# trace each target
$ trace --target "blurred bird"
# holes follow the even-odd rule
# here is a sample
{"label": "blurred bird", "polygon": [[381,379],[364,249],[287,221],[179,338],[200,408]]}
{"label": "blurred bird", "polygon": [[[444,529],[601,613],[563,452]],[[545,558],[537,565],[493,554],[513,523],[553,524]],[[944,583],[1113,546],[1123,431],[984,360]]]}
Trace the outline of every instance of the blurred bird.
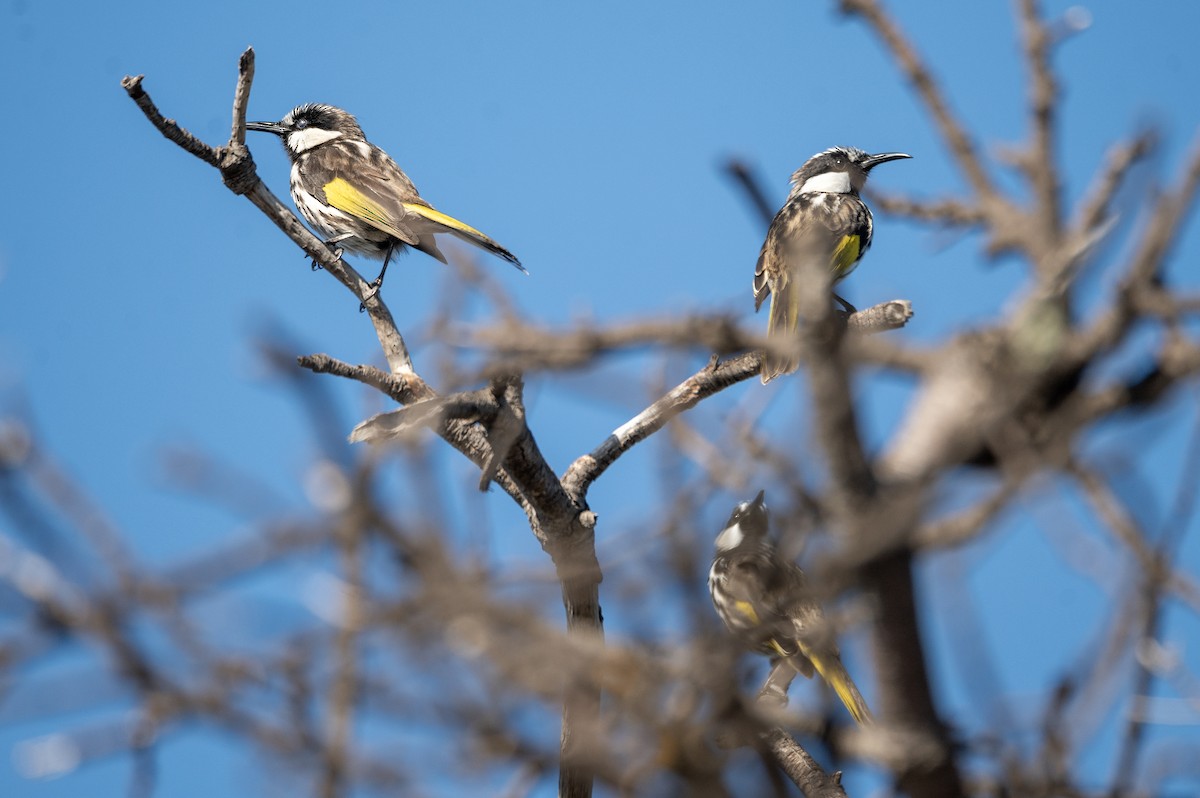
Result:
{"label": "blurred bird", "polygon": [[527,274],[517,257],[477,229],[438,211],[421,197],[411,180],[384,151],[367,141],[354,116],[335,106],[312,103],[297,106],[279,122],[249,122],[246,129],[272,133],[280,137],[292,164],[290,182],[292,197],[301,214],[326,240],[327,245],[338,245],[336,256],[340,259],[343,249],[384,261],[380,273],[370,286],[378,291],[392,256],[408,245],[446,263],[434,239],[435,234],[448,233],[502,258]]}
{"label": "blurred bird", "polygon": [[[754,500],[737,505],[715,542],[716,550],[709,576],[709,587],[715,608],[725,625],[751,649],[769,655],[774,666],[765,692],[773,686],[786,701],[787,688],[797,672],[810,678],[815,670],[831,687],[858,723],[871,723],[872,716],[861,694],[843,665],[831,631],[818,604],[807,596],[804,574],[798,566],[781,558],[769,536],[769,515],[764,502],[764,492],[760,491]],[[782,669],[786,674],[780,685],[774,678]]]}
{"label": "blurred bird", "polygon": [[[792,341],[798,328],[800,299],[805,259],[816,262],[831,271],[834,285],[851,273],[871,245],[873,229],[872,213],[859,195],[872,168],[885,162],[912,157],[903,153],[884,153],[872,155],[855,148],[835,147],[811,157],[791,178],[792,187],[788,199],[773,219],[757,261],[753,285],[756,312],[770,293],[771,297],[767,335]],[[764,357],[760,380],[765,384],[775,377],[795,370],[799,366],[797,358],[770,354]],[[851,313],[855,309],[835,293],[835,298]]]}

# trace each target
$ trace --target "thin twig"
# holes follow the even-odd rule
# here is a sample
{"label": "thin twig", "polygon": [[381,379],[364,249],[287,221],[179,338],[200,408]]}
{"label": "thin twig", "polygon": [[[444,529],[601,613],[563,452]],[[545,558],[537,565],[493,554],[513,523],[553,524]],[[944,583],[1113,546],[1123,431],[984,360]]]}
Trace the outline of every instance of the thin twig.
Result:
{"label": "thin twig", "polygon": [[774,206],[768,199],[760,181],[756,177],[747,163],[739,159],[734,158],[725,163],[724,172],[741,188],[752,207],[765,225],[769,225],[775,215]]}
{"label": "thin twig", "polygon": [[981,200],[988,201],[996,198],[996,192],[969,135],[952,113],[931,72],[895,24],[876,0],[841,0],[841,8],[844,13],[861,17],[886,45],[901,72],[911,81],[928,110],[962,171]]}
{"label": "thin twig", "polygon": [[672,418],[695,405],[703,399],[757,374],[761,368],[761,353],[751,352],[702,369],[615,430],[597,447],[574,461],[563,476],[562,483],[569,494],[583,500],[593,482],[627,450],[660,429]]}
{"label": "thin twig", "polygon": [[[743,329],[730,316],[723,314],[699,314],[666,321],[651,319],[604,327],[581,326],[566,331],[542,328],[513,319],[462,335],[464,345],[486,349],[491,354],[486,365],[476,373],[461,376],[454,382],[469,384],[510,374],[579,369],[604,356],[653,346],[705,351],[720,356],[740,354],[749,349],[768,349],[789,353],[800,348],[799,342],[772,338]],[[837,314],[838,322],[857,336],[869,336],[904,328],[914,315],[910,300],[894,299],[858,311],[848,316]]]}
{"label": "thin twig", "polygon": [[1132,140],[1113,146],[1106,155],[1103,169],[1099,170],[1093,184],[1085,193],[1078,205],[1074,227],[1077,235],[1098,228],[1110,214],[1113,201],[1133,166],[1147,157],[1157,145],[1157,135],[1145,130]]}
{"label": "thin twig", "polygon": [[1051,32],[1042,20],[1037,0],[1019,0],[1021,29],[1025,50],[1025,61],[1030,70],[1030,106],[1033,143],[1024,159],[1025,171],[1033,185],[1037,203],[1033,216],[1040,228],[1044,251],[1052,251],[1057,247],[1062,231],[1061,190],[1057,154],[1055,150],[1057,129],[1055,116],[1059,99],[1059,91],[1050,63],[1050,52],[1055,40]]}

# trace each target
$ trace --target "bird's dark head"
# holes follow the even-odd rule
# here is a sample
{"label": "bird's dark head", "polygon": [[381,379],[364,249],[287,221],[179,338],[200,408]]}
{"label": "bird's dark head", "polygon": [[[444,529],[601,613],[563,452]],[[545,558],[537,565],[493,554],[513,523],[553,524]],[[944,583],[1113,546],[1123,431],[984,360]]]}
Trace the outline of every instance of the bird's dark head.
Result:
{"label": "bird's dark head", "polygon": [[289,155],[294,156],[335,140],[351,140],[364,141],[365,137],[354,116],[339,108],[327,104],[312,103],[297,106],[279,122],[247,122],[247,130],[267,132],[280,136]]}
{"label": "bird's dark head", "polygon": [[717,536],[715,544],[718,551],[726,551],[736,548],[746,541],[759,541],[767,538],[769,526],[769,514],[764,501],[765,491],[760,491],[753,501],[743,501],[735,507],[721,532]]}
{"label": "bird's dark head", "polygon": [[869,154],[862,150],[850,147],[835,147],[811,157],[792,177],[793,193],[858,193],[864,186],[869,173],[875,166],[890,161],[912,157],[903,153],[891,153]]}

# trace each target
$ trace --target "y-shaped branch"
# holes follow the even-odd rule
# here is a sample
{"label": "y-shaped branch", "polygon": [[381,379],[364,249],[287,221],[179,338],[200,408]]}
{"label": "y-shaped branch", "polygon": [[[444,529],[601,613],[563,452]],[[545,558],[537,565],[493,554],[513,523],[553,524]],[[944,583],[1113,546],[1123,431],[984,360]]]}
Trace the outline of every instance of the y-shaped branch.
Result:
{"label": "y-shaped branch", "polygon": [[[261,210],[312,259],[343,284],[362,301],[371,288],[356,271],[342,260],[334,257],[333,251],[307,229],[266,187],[257,175],[253,160],[244,142],[246,110],[254,69],[254,55],[252,47],[243,53],[239,62],[239,76],[234,99],[232,133],[229,142],[219,147],[211,147],[172,120],[163,117],[142,85],[144,76],[124,77],[122,86],[152,124],[167,138],[198,158],[220,170],[225,184],[235,193],[245,196]],[[365,303],[390,368],[394,374],[406,374],[411,381],[416,375],[406,345],[386,305],[376,296]],[[433,393],[416,377],[416,398],[424,398]]]}

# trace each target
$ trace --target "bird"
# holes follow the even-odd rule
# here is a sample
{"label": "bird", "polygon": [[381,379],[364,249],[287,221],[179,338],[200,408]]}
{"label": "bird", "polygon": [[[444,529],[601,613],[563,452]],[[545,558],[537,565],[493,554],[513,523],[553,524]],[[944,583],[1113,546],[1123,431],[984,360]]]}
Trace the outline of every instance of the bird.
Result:
{"label": "bird", "polygon": [[872,716],[866,702],[844,666],[830,628],[818,603],[808,594],[805,575],[799,567],[781,556],[769,534],[769,513],[764,501],[765,492],[761,490],[754,500],[738,503],[715,541],[715,552],[708,580],[713,605],[724,624],[747,648],[769,656],[773,666],[764,694],[774,689],[786,703],[786,690],[797,673],[811,678],[815,670],[830,686],[859,725],[872,723]]}
{"label": "bird", "polygon": [[[873,223],[871,211],[859,195],[871,170],[882,163],[912,157],[906,153],[893,152],[870,154],[854,147],[834,147],[815,155],[792,175],[790,195],[771,223],[756,264],[753,285],[756,313],[769,294],[771,298],[768,323],[768,337],[791,340],[798,329],[800,299],[806,267],[815,263],[830,270],[833,284],[848,276],[858,264],[872,243]],[[765,356],[760,376],[763,385],[780,375],[794,372],[799,365],[797,357],[771,353]],[[851,314],[854,307],[835,294],[835,298]]]}
{"label": "bird", "polygon": [[335,259],[340,259],[344,250],[384,261],[378,277],[371,283],[369,297],[379,290],[392,257],[410,246],[446,263],[434,236],[448,233],[504,259],[523,272],[528,273],[516,256],[484,233],[436,209],[421,196],[411,180],[385,151],[368,141],[354,116],[340,108],[320,102],[298,105],[278,122],[248,122],[246,129],[279,135],[291,162],[290,192],[298,210],[335,250]]}

